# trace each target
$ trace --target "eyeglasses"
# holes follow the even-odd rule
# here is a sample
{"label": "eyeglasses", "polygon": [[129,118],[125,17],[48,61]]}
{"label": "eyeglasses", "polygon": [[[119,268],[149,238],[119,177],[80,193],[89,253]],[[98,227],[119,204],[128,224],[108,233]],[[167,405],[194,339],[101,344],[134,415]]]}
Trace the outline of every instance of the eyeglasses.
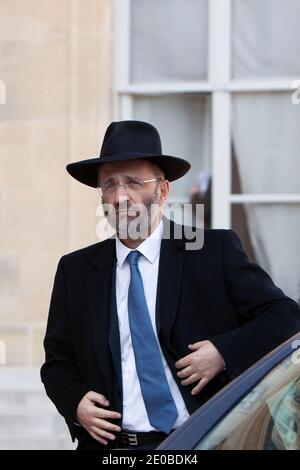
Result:
{"label": "eyeglasses", "polygon": [[124,187],[125,190],[136,191],[142,190],[144,186],[148,183],[156,181],[160,181],[163,179],[161,178],[155,178],[151,179],[143,180],[133,179],[129,179],[126,183],[122,184],[118,184],[113,182],[109,182],[98,189],[102,189],[102,193],[103,192],[111,194],[115,193],[119,187]]}

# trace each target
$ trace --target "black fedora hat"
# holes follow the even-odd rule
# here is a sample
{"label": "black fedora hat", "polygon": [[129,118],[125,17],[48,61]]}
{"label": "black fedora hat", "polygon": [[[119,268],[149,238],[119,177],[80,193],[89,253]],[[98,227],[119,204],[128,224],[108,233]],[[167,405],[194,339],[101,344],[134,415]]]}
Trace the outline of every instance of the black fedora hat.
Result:
{"label": "black fedora hat", "polygon": [[99,157],[80,161],[68,164],[66,168],[70,175],[80,182],[89,186],[94,187],[98,187],[98,174],[99,168],[102,164],[137,159],[142,159],[150,161],[160,167],[164,172],[166,180],[173,181],[183,176],[189,170],[191,166],[189,162],[181,158],[163,155],[159,133],[153,125],[140,121],[128,120],[126,121],[112,122],[107,129],[104,138]]}

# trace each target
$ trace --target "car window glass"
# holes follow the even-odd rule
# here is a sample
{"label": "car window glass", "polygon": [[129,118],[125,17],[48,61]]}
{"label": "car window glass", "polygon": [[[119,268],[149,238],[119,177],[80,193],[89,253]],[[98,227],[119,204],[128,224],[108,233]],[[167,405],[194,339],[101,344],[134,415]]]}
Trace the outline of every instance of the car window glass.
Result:
{"label": "car window glass", "polygon": [[300,361],[298,356],[294,353],[278,365],[258,384],[196,445],[195,449],[237,450],[241,449],[276,450],[300,450]]}

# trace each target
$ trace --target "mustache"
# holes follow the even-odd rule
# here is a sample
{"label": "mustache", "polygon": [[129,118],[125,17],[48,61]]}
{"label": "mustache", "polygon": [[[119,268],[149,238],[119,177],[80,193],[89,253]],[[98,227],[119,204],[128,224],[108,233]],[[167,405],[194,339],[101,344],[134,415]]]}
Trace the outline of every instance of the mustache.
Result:
{"label": "mustache", "polygon": [[112,220],[119,219],[123,218],[123,216],[138,218],[139,217],[152,217],[151,214],[153,211],[156,213],[160,206],[158,193],[157,192],[147,197],[143,198],[143,200],[139,202],[134,202],[128,199],[111,202],[107,202],[104,198],[102,201],[103,211],[105,216]]}
{"label": "mustache", "polygon": [[125,202],[117,202],[112,205],[111,204],[110,210],[117,213],[128,212],[136,213],[137,215],[142,211],[149,208],[149,204],[139,203],[130,203],[127,201],[123,201]]}
{"label": "mustache", "polygon": [[119,211],[127,211],[134,208],[135,205],[132,203],[128,203],[128,201],[123,201],[125,202],[118,202],[113,205],[114,210]]}
{"label": "mustache", "polygon": [[111,218],[117,218],[122,215],[126,215],[130,217],[150,216],[150,212],[157,210],[158,203],[151,203],[151,201],[147,201],[146,203],[130,203],[126,202],[106,203],[103,204],[104,216]]}

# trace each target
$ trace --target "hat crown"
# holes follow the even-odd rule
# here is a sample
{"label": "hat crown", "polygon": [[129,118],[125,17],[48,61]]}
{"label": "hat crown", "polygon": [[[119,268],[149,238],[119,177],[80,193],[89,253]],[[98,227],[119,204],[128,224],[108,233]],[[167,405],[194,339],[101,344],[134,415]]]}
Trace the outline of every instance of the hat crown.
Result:
{"label": "hat crown", "polygon": [[99,170],[102,164],[121,162],[140,159],[149,161],[161,168],[164,173],[166,180],[173,181],[183,176],[190,168],[190,163],[184,159],[163,154],[159,132],[153,125],[142,121],[129,120],[123,121],[112,122],[108,127],[105,133],[99,157],[89,159],[70,163],[66,167],[69,174],[82,183],[92,187],[97,187],[99,183]]}
{"label": "hat crown", "polygon": [[100,157],[127,154],[141,154],[158,155],[162,154],[161,140],[157,129],[152,125],[148,123],[140,121],[128,120],[129,121],[112,122],[107,129],[103,141],[100,153]]}

